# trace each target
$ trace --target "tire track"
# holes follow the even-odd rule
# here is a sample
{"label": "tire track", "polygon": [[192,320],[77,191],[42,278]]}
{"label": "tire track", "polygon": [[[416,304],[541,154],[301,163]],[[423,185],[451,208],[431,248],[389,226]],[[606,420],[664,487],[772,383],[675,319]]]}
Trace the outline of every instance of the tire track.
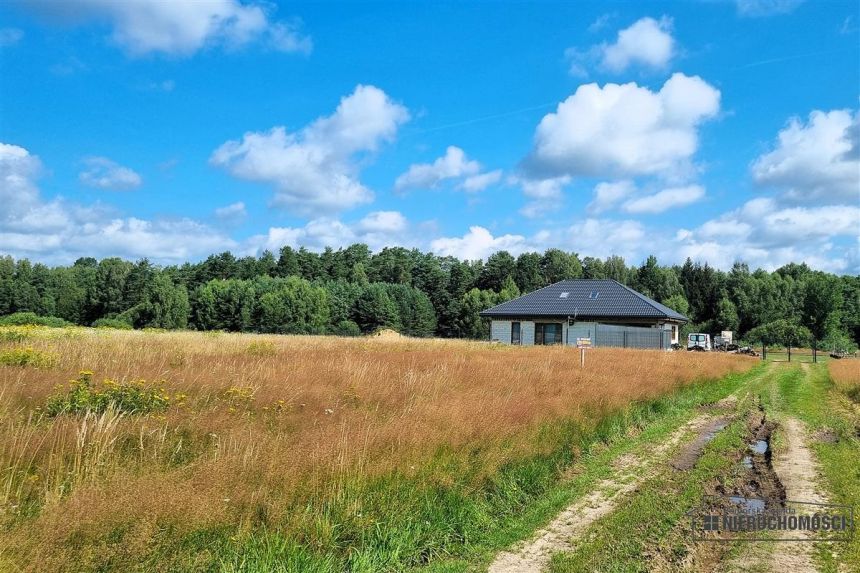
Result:
{"label": "tire track", "polygon": [[[536,532],[531,540],[519,544],[507,551],[499,553],[489,567],[488,573],[539,573],[545,569],[554,553],[573,549],[575,543],[592,524],[602,517],[612,512],[624,497],[637,489],[642,482],[651,476],[654,465],[659,461],[664,461],[668,454],[691,433],[700,434],[706,433],[716,418],[711,414],[700,414],[679,427],[663,442],[648,449],[647,457],[631,454],[622,455],[613,464],[613,477],[600,481],[591,492],[578,499],[559,514],[544,528]],[[732,407],[737,400],[733,395],[716,404],[721,407]]]}

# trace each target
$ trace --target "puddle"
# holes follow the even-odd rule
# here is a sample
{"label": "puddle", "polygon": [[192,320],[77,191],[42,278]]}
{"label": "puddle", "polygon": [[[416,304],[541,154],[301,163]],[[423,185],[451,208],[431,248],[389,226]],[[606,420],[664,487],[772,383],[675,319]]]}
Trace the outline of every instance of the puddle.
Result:
{"label": "puddle", "polygon": [[769,446],[767,440],[760,439],[750,444],[750,448],[755,454],[764,455],[768,450]]}
{"label": "puddle", "polygon": [[727,426],[727,422],[721,422],[711,427],[708,431],[703,434],[702,438],[705,444],[713,440],[715,436]]}
{"label": "puddle", "polygon": [[752,460],[751,456],[744,456],[742,460],[742,463],[746,469],[751,469],[753,468]]}
{"label": "puddle", "polygon": [[731,503],[739,506],[747,511],[763,511],[765,508],[765,500],[761,499],[744,497],[742,496],[729,496]]}
{"label": "puddle", "polygon": [[671,466],[678,470],[686,471],[694,467],[702,453],[706,445],[716,437],[719,432],[726,428],[730,420],[727,418],[719,418],[709,422],[700,432],[693,441],[680,451],[676,457],[670,462]]}

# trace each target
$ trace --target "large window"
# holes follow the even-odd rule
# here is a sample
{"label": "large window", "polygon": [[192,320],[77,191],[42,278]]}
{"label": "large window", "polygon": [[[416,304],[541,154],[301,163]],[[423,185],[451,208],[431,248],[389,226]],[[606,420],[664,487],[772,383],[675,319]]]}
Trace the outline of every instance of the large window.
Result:
{"label": "large window", "polygon": [[511,344],[516,345],[521,345],[521,322],[511,322]]}
{"label": "large window", "polygon": [[535,326],[535,345],[543,345],[562,344],[562,323],[537,323]]}

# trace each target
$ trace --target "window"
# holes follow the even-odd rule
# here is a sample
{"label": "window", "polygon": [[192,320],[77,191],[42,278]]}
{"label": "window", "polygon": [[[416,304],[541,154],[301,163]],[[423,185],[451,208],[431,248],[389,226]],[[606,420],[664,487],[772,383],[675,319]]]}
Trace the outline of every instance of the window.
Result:
{"label": "window", "polygon": [[537,323],[535,326],[535,345],[543,345],[562,344],[562,323]]}
{"label": "window", "polygon": [[521,345],[521,322],[511,322],[511,344],[516,345]]}
{"label": "window", "polygon": [[569,292],[563,292],[558,296],[561,298],[568,298],[569,294]]}
{"label": "window", "polygon": [[592,291],[589,296],[589,299],[596,300],[599,296],[599,292],[597,291]]}

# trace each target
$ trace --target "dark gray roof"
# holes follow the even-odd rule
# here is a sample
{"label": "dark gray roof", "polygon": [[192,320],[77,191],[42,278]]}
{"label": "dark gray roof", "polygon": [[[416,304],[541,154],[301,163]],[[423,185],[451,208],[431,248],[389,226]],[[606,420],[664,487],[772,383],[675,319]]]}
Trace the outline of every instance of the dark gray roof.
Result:
{"label": "dark gray roof", "polygon": [[580,320],[592,318],[644,318],[667,319],[689,322],[687,317],[614,280],[575,279],[561,281],[483,311],[479,314],[484,317],[523,316],[542,316],[575,317]]}

